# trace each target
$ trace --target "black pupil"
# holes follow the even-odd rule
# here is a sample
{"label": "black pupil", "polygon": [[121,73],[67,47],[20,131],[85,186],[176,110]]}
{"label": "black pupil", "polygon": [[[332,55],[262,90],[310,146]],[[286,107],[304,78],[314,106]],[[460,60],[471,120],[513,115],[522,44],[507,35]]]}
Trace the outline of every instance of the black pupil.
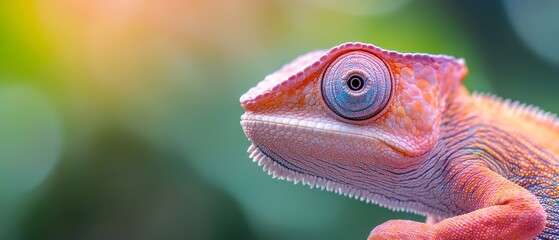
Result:
{"label": "black pupil", "polygon": [[358,91],[362,89],[364,86],[364,81],[362,77],[360,76],[351,76],[349,80],[347,82],[349,88],[354,91]]}

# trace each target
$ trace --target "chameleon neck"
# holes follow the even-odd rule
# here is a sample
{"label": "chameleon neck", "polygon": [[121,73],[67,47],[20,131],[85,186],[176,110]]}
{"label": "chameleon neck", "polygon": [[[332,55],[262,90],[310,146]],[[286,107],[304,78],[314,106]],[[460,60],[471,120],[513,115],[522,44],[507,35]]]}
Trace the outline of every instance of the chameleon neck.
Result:
{"label": "chameleon neck", "polygon": [[[441,122],[440,139],[435,147],[417,159],[416,164],[400,168],[394,166],[371,168],[370,172],[360,171],[361,175],[351,177],[362,181],[352,184],[373,193],[382,193],[374,200],[394,209],[406,209],[412,212],[423,214],[427,213],[445,218],[469,212],[476,208],[468,203],[461,202],[454,196],[448,187],[456,176],[476,166],[486,167],[536,194],[536,196],[547,199],[543,204],[550,209],[559,207],[559,195],[558,186],[554,179],[559,179],[559,162],[555,155],[527,137],[523,133],[507,129],[495,122],[486,121],[481,112],[475,110],[477,104],[472,104],[472,98],[466,91],[457,91],[456,98],[448,100],[445,107],[445,115]],[[533,171],[549,173],[538,178],[538,184],[534,184],[534,176],[539,176]]]}
{"label": "chameleon neck", "polygon": [[[555,210],[559,208],[559,185],[557,181],[559,177],[559,161],[555,152],[530,137],[523,129],[515,129],[499,121],[489,121],[485,117],[487,108],[477,108],[479,101],[479,96],[474,96],[467,100],[450,104],[447,110],[450,114],[442,123],[444,127],[443,140],[446,148],[445,155],[454,154],[454,157],[448,159],[445,163],[449,169],[438,170],[447,174],[445,183],[452,184],[454,178],[452,168],[467,172],[468,166],[482,165],[524,188],[536,196],[547,212],[547,223],[543,232],[539,237],[552,239],[559,236],[559,213]],[[460,201],[452,196],[443,196],[441,199],[449,209],[450,213],[459,214],[471,211],[476,208],[469,202]],[[522,111],[517,109],[503,109],[507,105],[493,98],[493,111],[498,111],[502,113],[506,111]],[[540,121],[545,124],[546,118],[537,118],[536,113],[531,115],[522,115],[522,112],[516,112],[522,117],[529,118],[533,121]],[[551,125],[541,126],[549,129],[547,135],[557,134],[557,130],[551,129]],[[462,194],[468,192],[466,189],[461,189]],[[510,114],[505,114],[505,117],[510,117]],[[527,124],[535,124],[528,121]]]}

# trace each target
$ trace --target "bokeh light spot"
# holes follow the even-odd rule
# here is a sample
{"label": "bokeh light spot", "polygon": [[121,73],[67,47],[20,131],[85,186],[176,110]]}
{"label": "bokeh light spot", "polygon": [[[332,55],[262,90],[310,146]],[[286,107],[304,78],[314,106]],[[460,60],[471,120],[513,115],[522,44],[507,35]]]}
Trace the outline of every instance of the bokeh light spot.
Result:
{"label": "bokeh light spot", "polygon": [[60,156],[62,144],[62,137],[59,117],[46,97],[35,89],[25,85],[0,87],[0,200],[8,200],[18,197],[39,185],[51,171]]}
{"label": "bokeh light spot", "polygon": [[542,58],[551,62],[556,65],[559,65],[559,33],[559,14],[556,13],[559,8],[559,1],[548,0],[538,1],[504,0],[505,9],[513,27],[522,40],[526,43],[529,48]]}

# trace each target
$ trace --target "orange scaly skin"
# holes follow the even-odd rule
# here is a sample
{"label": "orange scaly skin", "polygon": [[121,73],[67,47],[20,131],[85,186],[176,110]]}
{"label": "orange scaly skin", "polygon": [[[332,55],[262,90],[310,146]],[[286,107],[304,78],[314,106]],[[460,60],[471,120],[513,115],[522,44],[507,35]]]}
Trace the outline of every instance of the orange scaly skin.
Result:
{"label": "orange scaly skin", "polygon": [[559,239],[559,159],[559,121],[552,115],[532,107],[487,95],[470,94],[460,82],[468,75],[464,60],[442,55],[403,54],[362,43],[346,43],[327,51],[316,51],[303,55],[269,76],[241,97],[241,105],[246,111],[241,118],[241,125],[252,144],[249,149],[250,157],[276,178],[299,182],[391,208],[415,212],[427,216],[427,224],[404,220],[391,220],[373,229],[368,239]]}

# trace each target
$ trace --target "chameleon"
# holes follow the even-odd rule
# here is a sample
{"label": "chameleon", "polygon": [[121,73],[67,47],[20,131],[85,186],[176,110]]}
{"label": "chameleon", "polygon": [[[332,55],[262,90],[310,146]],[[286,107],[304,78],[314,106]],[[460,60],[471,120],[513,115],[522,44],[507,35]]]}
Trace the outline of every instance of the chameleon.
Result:
{"label": "chameleon", "polygon": [[251,158],[272,177],[304,184],[396,210],[406,211],[426,216],[426,222],[406,220],[390,220],[372,229],[367,239],[559,239],[559,145],[559,121],[556,116],[537,107],[483,93],[471,92],[462,84],[469,72],[464,59],[449,56],[414,53],[401,53],[358,42],[348,42],[327,50],[316,50],[300,56],[268,76],[240,97],[240,103],[244,111],[240,123],[251,145],[248,149]]}

